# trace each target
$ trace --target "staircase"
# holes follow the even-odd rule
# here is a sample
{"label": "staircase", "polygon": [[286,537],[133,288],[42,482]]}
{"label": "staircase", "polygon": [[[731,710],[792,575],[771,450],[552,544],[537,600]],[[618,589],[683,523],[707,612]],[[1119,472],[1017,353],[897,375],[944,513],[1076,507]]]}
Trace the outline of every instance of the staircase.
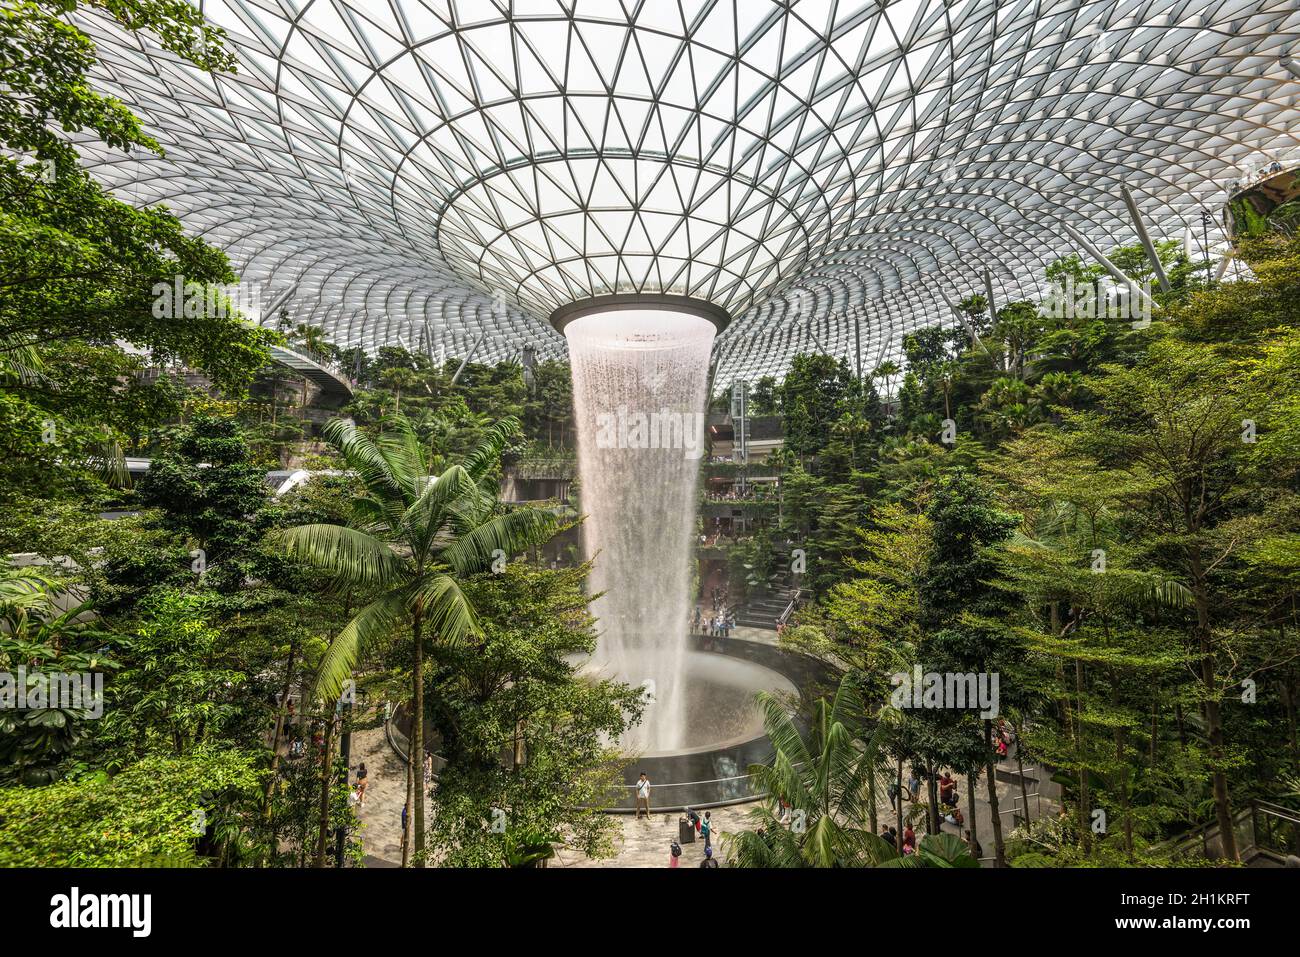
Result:
{"label": "staircase", "polygon": [[751,596],[746,603],[736,611],[735,620],[738,626],[761,628],[775,630],[779,619],[789,605],[797,590],[787,585],[770,583],[765,588]]}

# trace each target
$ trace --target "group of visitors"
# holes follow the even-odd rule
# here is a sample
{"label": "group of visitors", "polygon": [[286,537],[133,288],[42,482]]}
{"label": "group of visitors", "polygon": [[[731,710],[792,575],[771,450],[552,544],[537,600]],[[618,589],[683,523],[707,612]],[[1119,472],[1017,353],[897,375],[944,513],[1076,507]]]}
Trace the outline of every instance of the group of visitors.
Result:
{"label": "group of visitors", "polygon": [[699,607],[695,607],[691,620],[692,633],[704,635],[705,637],[727,639],[735,627],[735,616],[725,606],[715,613],[704,615]]}
{"label": "group of visitors", "polygon": [[1283,165],[1278,161],[1274,160],[1265,166],[1253,170],[1242,177],[1231,181],[1228,192],[1234,193],[1252,186],[1264,179],[1283,171]]}
{"label": "group of visitors", "polygon": [[[902,856],[910,856],[916,853],[916,834],[910,824],[905,824],[902,835],[901,850]],[[893,825],[882,825],[880,837],[894,848],[900,848],[898,832]]]}
{"label": "group of visitors", "polygon": [[[966,826],[966,817],[962,809],[957,777],[948,769],[940,768],[934,783],[936,794],[940,829],[949,824],[962,836],[976,858],[982,857],[982,849]],[[923,802],[922,789],[923,783],[929,779],[925,768],[914,764],[909,771],[905,787],[900,788],[900,782],[890,781],[887,787],[888,798],[902,818],[902,801]],[[892,826],[886,825],[882,828],[880,836],[907,856],[916,853],[916,836],[910,825],[904,828],[903,838],[900,846],[897,830]]]}
{"label": "group of visitors", "polygon": [[1000,761],[1008,757],[1010,747],[1014,740],[1014,733],[1003,718],[999,717],[994,728],[994,738],[993,745],[995,758]]}
{"label": "group of visitors", "polygon": [[[711,842],[712,834],[711,812],[705,811],[702,816],[690,808],[686,808],[686,821],[690,828],[695,831],[698,840],[702,840],[704,847],[704,857],[698,865],[702,868],[717,868],[719,864],[714,856]],[[682,853],[681,844],[674,838],[670,843],[669,868],[678,868]]]}

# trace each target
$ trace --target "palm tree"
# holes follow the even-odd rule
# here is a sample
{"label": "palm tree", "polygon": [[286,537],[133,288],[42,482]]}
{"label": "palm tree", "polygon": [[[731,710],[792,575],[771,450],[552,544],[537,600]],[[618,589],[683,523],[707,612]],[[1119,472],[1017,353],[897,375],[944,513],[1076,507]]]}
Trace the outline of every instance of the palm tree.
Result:
{"label": "palm tree", "polygon": [[429,453],[405,418],[386,420],[387,430],[372,439],[346,420],[332,420],[324,433],[360,480],[365,493],[355,501],[354,527],[326,524],[300,526],[280,533],[288,553],[331,574],[341,586],[372,592],[374,596],[333,639],[321,661],[313,693],[315,700],[337,698],[364,647],[409,622],[413,635],[411,756],[414,766],[414,835],[417,856],[423,850],[425,801],[423,667],[426,635],[451,646],[480,633],[475,611],[461,589],[461,580],[488,569],[497,556],[516,554],[551,537],[557,525],[554,516],[539,510],[501,511],[494,489],[488,490],[485,481],[519,423],[509,416],[491,427],[477,447],[438,475],[431,475]]}
{"label": "palm tree", "polygon": [[777,808],[783,802],[789,809],[778,818],[772,805],[757,809],[750,815],[763,831],[744,831],[729,840],[738,867],[837,867],[872,866],[896,856],[893,848],[872,831],[876,796],[884,790],[884,774],[889,762],[884,750],[885,720],[868,729],[862,699],[853,676],[845,674],[833,698],[818,700],[806,739],[779,697],[763,691],[757,696],[767,733],[776,752],[769,764],[750,766],[755,786],[771,795]]}
{"label": "palm tree", "polygon": [[400,415],[400,404],[403,390],[410,391],[416,388],[423,380],[418,370],[397,366],[385,369],[379,376],[379,381],[381,385],[394,391],[394,403],[393,416]]}
{"label": "palm tree", "polygon": [[885,867],[930,868],[978,868],[980,864],[973,854],[969,845],[955,835],[942,832],[925,834],[917,844],[916,853],[910,856],[893,858],[882,862],[879,866]]}
{"label": "palm tree", "polygon": [[322,356],[327,341],[324,328],[304,323],[299,323],[289,336],[291,342],[296,344],[301,343],[303,350],[310,356],[314,358]]}
{"label": "palm tree", "polygon": [[901,368],[897,362],[890,360],[879,364],[872,373],[872,380],[884,380],[886,398],[892,395],[892,380],[902,372]]}

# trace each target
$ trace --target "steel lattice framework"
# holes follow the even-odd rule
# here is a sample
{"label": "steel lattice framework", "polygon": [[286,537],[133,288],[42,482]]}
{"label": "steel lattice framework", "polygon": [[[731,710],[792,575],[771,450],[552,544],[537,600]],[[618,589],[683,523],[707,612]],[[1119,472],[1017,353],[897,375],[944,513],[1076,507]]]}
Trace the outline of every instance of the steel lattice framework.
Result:
{"label": "steel lattice framework", "polygon": [[563,355],[564,345],[545,317],[565,303],[614,292],[670,292],[712,301],[734,317],[718,346],[723,378],[779,372],[795,352],[817,350],[858,358],[866,369],[895,354],[905,331],[953,318],[948,303],[991,286],[999,302],[1037,295],[1045,262],[1079,250],[1060,224],[1067,223],[1102,248],[1134,241],[1134,225],[1119,197],[1125,183],[1156,238],[1200,237],[1200,209],[1220,206],[1226,184],[1257,163],[1290,159],[1300,146],[1300,81],[1280,61],[1300,47],[1300,5],[1293,0],[897,0],[202,0],[204,16],[226,29],[240,65],[237,75],[207,75],[98,16],[78,20],[101,46],[103,85],[137,112],[166,148],[165,159],[86,145],[87,162],[121,197],[137,204],[166,203],[193,229],[227,250],[244,280],[262,285],[264,298],[284,296],[295,321],[319,324],[339,346],[394,344],[462,356],[481,338],[480,359],[506,358],[530,343],[544,356]]}

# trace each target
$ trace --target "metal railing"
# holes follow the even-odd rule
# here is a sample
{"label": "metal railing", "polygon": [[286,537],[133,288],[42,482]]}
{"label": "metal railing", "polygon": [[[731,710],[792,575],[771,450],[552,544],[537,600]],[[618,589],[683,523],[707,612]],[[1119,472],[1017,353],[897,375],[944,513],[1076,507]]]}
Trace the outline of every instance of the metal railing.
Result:
{"label": "metal railing", "polygon": [[[1239,852],[1244,862],[1262,856],[1281,862],[1289,855],[1300,855],[1300,812],[1262,800],[1252,800],[1248,806],[1239,809],[1233,814],[1232,826]],[[1174,861],[1191,857],[1212,860],[1223,857],[1217,822],[1200,826],[1156,846],[1157,850],[1162,851]]]}
{"label": "metal railing", "polygon": [[793,614],[796,608],[801,594],[801,590],[796,588],[790,600],[780,615],[777,619],[777,625],[781,626],[785,625]]}
{"label": "metal railing", "polygon": [[1300,856],[1300,812],[1267,802],[1257,800],[1252,802],[1252,823],[1254,846],[1257,850],[1283,859],[1291,855]]}
{"label": "metal railing", "polygon": [[[755,790],[752,785],[753,775],[745,774],[706,780],[651,785],[651,814],[680,812],[688,809],[703,810],[725,806],[760,801],[768,796],[767,792]],[[609,813],[634,813],[637,784],[614,785],[610,790],[610,805],[598,809]]]}

